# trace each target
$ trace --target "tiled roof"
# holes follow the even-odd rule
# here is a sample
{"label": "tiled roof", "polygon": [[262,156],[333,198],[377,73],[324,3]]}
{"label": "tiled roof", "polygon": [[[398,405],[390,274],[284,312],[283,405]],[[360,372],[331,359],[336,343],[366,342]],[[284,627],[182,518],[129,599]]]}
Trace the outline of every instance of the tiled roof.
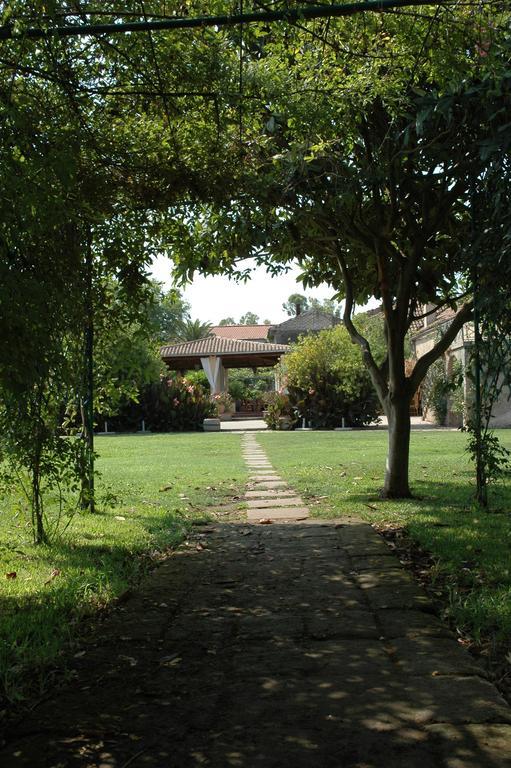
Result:
{"label": "tiled roof", "polygon": [[225,356],[234,355],[254,355],[283,354],[289,351],[289,346],[285,345],[225,338],[214,336],[209,336],[197,340],[168,345],[161,347],[160,352],[163,359],[174,357],[203,357],[213,355]]}
{"label": "tiled roof", "polygon": [[312,309],[295,316],[277,325],[272,326],[272,331],[308,331],[321,330],[332,327],[341,321],[333,315],[329,314],[317,309]]}
{"label": "tiled roof", "polygon": [[245,340],[260,340],[268,338],[268,332],[271,325],[266,324],[254,325],[238,325],[213,326],[210,331],[213,335],[227,338]]}
{"label": "tiled roof", "polygon": [[[437,309],[432,308],[431,313],[427,318],[423,318],[413,321],[411,325],[411,330],[412,336],[418,336],[426,333],[449,321],[454,317],[456,313],[452,308],[444,306]],[[418,312],[426,311],[426,307],[424,307]]]}

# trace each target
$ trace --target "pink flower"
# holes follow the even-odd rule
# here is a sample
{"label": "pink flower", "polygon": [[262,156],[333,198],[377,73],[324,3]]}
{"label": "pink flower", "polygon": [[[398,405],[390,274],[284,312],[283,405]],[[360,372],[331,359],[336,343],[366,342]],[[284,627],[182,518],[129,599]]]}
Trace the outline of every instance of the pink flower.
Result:
{"label": "pink flower", "polygon": [[178,407],[180,404],[180,402],[178,398],[174,398],[173,401],[173,403],[174,407]]}
{"label": "pink flower", "polygon": [[314,389],[310,388],[308,391],[309,395],[311,395],[311,396],[315,394],[316,393]]}

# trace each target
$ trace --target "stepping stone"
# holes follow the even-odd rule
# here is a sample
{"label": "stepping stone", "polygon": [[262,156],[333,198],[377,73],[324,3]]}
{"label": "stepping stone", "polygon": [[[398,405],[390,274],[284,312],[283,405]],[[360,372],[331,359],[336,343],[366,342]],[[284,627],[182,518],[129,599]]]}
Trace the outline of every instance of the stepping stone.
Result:
{"label": "stepping stone", "polygon": [[247,510],[247,517],[250,522],[257,522],[262,519],[282,520],[298,520],[307,519],[309,515],[309,511],[307,507],[292,507],[288,508],[277,508],[251,509]]}
{"label": "stepping stone", "polygon": [[264,473],[264,474],[255,475],[251,475],[250,480],[252,481],[250,482],[266,481],[270,481],[281,480],[281,479],[278,475],[273,473],[273,474]]}
{"label": "stepping stone", "polygon": [[262,509],[278,507],[296,507],[304,504],[301,498],[295,496],[295,497],[279,499],[277,498],[270,499],[248,500],[247,505],[250,510],[257,509]]}
{"label": "stepping stone", "polygon": [[252,479],[251,485],[256,485],[262,489],[272,489],[287,488],[287,483],[280,479],[273,479],[269,481],[255,482]]}
{"label": "stepping stone", "polygon": [[245,496],[247,499],[254,498],[260,498],[293,497],[296,493],[292,490],[280,490],[276,489],[274,490],[250,490],[246,491]]}

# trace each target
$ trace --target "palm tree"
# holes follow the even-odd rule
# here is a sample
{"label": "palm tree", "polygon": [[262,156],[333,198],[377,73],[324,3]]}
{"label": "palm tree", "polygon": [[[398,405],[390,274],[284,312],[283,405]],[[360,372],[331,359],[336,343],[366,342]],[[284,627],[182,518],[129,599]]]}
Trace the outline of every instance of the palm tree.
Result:
{"label": "palm tree", "polygon": [[212,325],[207,322],[202,322],[198,319],[194,320],[184,320],[177,324],[175,330],[174,339],[177,341],[190,341],[203,338],[209,335]]}

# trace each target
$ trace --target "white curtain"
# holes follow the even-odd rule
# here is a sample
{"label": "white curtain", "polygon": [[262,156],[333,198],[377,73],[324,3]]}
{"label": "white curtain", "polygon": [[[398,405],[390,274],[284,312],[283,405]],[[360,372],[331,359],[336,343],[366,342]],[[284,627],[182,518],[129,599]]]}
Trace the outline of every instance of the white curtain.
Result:
{"label": "white curtain", "polygon": [[201,357],[201,364],[207,376],[210,386],[212,394],[222,391],[222,386],[223,382],[222,371],[221,358],[214,356],[210,356],[208,357]]}

